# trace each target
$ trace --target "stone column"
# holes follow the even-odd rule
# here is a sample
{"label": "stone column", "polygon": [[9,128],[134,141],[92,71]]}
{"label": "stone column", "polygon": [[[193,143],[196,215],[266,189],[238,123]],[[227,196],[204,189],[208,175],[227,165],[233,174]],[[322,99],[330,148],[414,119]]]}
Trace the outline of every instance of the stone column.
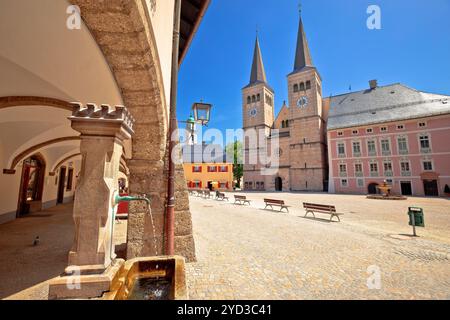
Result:
{"label": "stone column", "polygon": [[73,114],[70,118],[73,129],[81,133],[81,143],[80,147],[83,158],[79,181],[77,187],[73,213],[75,224],[75,240],[69,255],[69,266],[75,266],[93,269],[106,269],[115,258],[113,236],[114,223],[113,218],[114,197],[118,189],[118,177],[120,162],[123,151],[123,141],[132,138],[134,119],[124,106],[117,106],[113,109],[104,104],[99,109],[93,104],[88,104],[86,108],[77,103],[74,107]]}

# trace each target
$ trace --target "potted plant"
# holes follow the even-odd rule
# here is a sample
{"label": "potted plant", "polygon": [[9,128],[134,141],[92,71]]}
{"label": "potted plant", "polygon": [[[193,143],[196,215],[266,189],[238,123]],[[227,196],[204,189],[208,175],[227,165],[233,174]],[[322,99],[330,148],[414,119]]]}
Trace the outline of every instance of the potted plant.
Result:
{"label": "potted plant", "polygon": [[450,189],[449,185],[446,185],[444,189],[444,193],[445,193],[447,197],[450,197]]}

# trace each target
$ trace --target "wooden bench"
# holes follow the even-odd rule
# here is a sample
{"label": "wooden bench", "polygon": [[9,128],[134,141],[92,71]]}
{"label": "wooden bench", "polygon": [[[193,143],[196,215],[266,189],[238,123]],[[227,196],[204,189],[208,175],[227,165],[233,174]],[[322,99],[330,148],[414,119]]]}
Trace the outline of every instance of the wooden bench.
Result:
{"label": "wooden bench", "polygon": [[247,203],[249,205],[251,205],[251,201],[249,200],[247,200],[246,196],[234,195],[235,201],[234,205],[235,204],[244,205]]}
{"label": "wooden bench", "polygon": [[274,210],[273,207],[276,206],[276,207],[280,207],[280,212],[284,209],[288,212],[289,212],[289,208],[290,206],[285,205],[285,204],[284,200],[266,199],[264,199],[265,205],[266,205],[264,209],[264,210],[268,208],[266,207],[270,207],[273,211]]}
{"label": "wooden bench", "polygon": [[224,201],[226,201],[224,200],[229,201],[229,199],[225,194],[218,191],[216,193],[216,200]]}
{"label": "wooden bench", "polygon": [[209,190],[205,190],[204,192],[203,190],[203,197],[206,199],[210,199],[212,196],[211,192]]}
{"label": "wooden bench", "polygon": [[303,203],[303,206],[306,211],[305,218],[310,212],[315,218],[315,213],[320,213],[327,214],[331,215],[330,221],[332,221],[333,217],[337,217],[340,223],[340,221],[341,221],[339,216],[344,215],[341,213],[337,213],[336,210],[335,206],[317,204],[309,203]]}

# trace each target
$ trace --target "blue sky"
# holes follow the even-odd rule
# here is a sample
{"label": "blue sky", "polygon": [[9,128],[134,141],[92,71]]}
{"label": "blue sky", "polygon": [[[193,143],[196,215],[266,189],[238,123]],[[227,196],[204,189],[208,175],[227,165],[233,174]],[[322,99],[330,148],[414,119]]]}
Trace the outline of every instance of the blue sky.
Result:
{"label": "blue sky", "polygon": [[[368,87],[368,80],[377,78],[380,86],[399,82],[423,91],[450,95],[450,0],[302,0],[302,16],[313,60],[323,79],[323,92],[325,96],[348,92],[350,84],[354,92]],[[214,105],[210,127],[222,130],[242,127],[241,90],[249,81],[257,25],[268,82],[275,89],[275,113],[279,111],[284,100],[287,100],[287,74],[292,71],[298,26],[298,0],[213,0],[180,70],[178,116],[181,121],[188,117],[192,103],[201,99]],[[366,26],[366,21],[369,16],[366,12],[368,6],[374,4],[381,7],[382,30],[369,30]]]}

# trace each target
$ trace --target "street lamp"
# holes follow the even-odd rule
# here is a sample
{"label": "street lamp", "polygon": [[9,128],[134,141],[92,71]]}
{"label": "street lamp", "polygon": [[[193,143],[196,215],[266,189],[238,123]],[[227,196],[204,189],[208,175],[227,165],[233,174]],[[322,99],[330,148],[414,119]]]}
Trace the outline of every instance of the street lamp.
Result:
{"label": "street lamp", "polygon": [[194,115],[195,122],[201,124],[202,126],[206,126],[209,122],[211,113],[212,105],[201,102],[202,103],[194,103],[192,107],[192,108]]}

